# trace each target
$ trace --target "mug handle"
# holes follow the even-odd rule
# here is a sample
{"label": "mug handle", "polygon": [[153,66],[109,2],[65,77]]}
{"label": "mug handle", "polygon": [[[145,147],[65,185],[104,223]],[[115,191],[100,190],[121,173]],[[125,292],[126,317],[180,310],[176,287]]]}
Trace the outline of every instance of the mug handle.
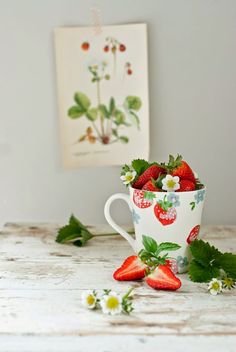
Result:
{"label": "mug handle", "polygon": [[128,205],[130,210],[132,211],[132,208],[130,202],[129,195],[122,193],[117,193],[108,198],[108,199],[106,202],[104,209],[104,214],[107,221],[112,228],[116,231],[123,237],[128,241],[132,248],[136,251],[136,241],[132,238],[133,237],[129,234],[116,223],[112,218],[110,212],[110,207],[113,202],[114,201],[120,199],[125,201]]}

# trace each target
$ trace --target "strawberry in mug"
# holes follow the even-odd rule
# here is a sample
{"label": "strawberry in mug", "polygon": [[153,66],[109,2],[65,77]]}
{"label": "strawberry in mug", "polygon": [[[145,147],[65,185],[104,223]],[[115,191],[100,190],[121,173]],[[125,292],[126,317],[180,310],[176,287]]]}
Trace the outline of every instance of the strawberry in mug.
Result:
{"label": "strawberry in mug", "polygon": [[[187,272],[189,260],[189,244],[198,237],[200,228],[203,207],[205,195],[205,187],[201,182],[187,161],[183,160],[182,156],[178,155],[175,159],[171,154],[167,163],[150,162],[140,159],[133,160],[130,166],[124,165],[121,172],[121,179],[124,184],[129,187],[129,195],[121,193],[111,196],[108,200],[105,206],[105,216],[109,224],[128,241],[137,254],[143,248],[142,239],[143,234],[149,236],[158,242],[174,242],[182,246],[173,254],[173,259],[179,261],[178,272]],[[133,215],[135,234],[135,238],[132,237],[116,223],[115,223],[110,214],[110,204],[117,199],[122,199],[127,203]]]}

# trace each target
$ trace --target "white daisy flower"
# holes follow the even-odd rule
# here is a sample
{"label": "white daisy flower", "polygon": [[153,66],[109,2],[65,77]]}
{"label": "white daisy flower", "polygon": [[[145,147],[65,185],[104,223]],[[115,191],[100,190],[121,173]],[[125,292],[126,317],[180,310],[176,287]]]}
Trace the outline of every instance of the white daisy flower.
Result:
{"label": "white daisy flower", "polygon": [[113,315],[120,314],[122,311],[122,298],[120,295],[113,291],[111,291],[108,295],[104,295],[101,300],[100,303],[102,310],[104,314],[109,314]]}
{"label": "white daisy flower", "polygon": [[213,295],[217,295],[218,293],[222,292],[222,281],[215,278],[213,278],[210,282],[208,286],[208,288],[209,292]]}
{"label": "white daisy flower", "polygon": [[127,172],[119,178],[122,180],[122,181],[124,185],[127,185],[133,181],[136,175],[136,171],[129,171]]}
{"label": "white daisy flower", "polygon": [[177,176],[173,176],[168,174],[163,180],[162,178],[162,185],[163,183],[162,189],[168,192],[172,192],[178,190],[180,187],[179,181],[179,177]]}
{"label": "white daisy flower", "polygon": [[87,290],[83,292],[82,291],[81,300],[82,298],[82,303],[86,308],[90,309],[94,309],[96,306],[97,300],[96,296],[96,292],[92,290]]}

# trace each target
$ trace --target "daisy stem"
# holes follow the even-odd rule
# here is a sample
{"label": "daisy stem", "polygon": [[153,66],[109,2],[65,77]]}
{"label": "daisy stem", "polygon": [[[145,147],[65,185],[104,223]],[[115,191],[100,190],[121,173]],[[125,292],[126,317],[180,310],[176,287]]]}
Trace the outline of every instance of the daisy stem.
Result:
{"label": "daisy stem", "polygon": [[122,299],[125,300],[129,297],[131,293],[131,292],[135,289],[131,287],[123,297]]}

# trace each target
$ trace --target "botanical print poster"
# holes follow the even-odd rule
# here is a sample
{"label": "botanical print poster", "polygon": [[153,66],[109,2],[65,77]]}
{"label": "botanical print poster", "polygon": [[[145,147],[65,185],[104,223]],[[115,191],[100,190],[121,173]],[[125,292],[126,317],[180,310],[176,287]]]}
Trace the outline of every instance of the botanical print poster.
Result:
{"label": "botanical print poster", "polygon": [[63,164],[65,168],[73,168],[85,166],[110,165],[117,165],[128,163],[134,158],[149,158],[149,113],[148,90],[147,45],[147,31],[146,24],[132,24],[128,25],[103,26],[99,35],[95,34],[92,27],[56,28],[55,33],[58,93]]}

